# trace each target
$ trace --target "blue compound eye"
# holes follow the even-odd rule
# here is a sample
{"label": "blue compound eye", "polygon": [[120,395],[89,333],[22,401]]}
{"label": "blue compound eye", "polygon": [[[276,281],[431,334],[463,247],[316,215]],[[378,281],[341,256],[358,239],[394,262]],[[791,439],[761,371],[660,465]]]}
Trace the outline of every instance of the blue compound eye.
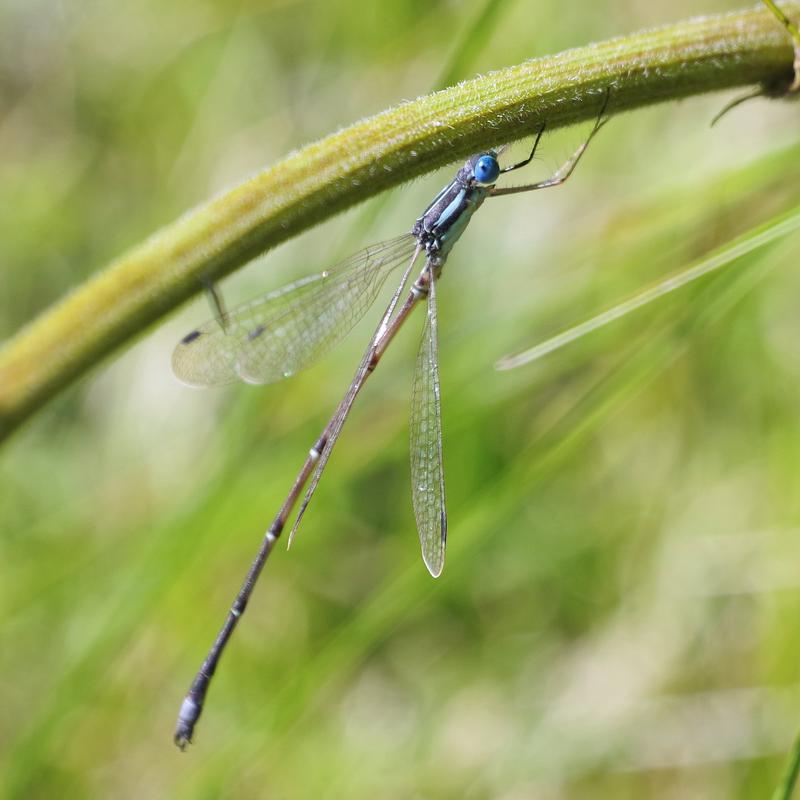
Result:
{"label": "blue compound eye", "polygon": [[496,181],[500,173],[500,166],[495,156],[490,154],[484,154],[477,159],[473,168],[473,174],[475,179],[478,183],[487,185],[492,184]]}

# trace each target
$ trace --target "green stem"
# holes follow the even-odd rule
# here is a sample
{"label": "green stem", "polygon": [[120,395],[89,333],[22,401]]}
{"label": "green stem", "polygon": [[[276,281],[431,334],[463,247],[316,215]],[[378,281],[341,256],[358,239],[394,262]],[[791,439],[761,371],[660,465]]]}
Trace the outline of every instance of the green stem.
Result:
{"label": "green stem", "polygon": [[[699,18],[525,62],[395,107],[302,149],[225,194],[200,206],[125,254],[23,329],[0,352],[0,441],[45,402],[102,359],[197,292],[206,281],[219,279],[260,253],[360,201],[484,147],[525,137],[545,120],[551,129],[594,117],[605,88],[612,87],[609,110],[614,113],[654,103],[732,87],[760,84],[772,87],[791,82],[793,50],[790,38],[768,10],[762,7],[723,15]],[[800,1],[781,3],[786,14],[800,17]]]}

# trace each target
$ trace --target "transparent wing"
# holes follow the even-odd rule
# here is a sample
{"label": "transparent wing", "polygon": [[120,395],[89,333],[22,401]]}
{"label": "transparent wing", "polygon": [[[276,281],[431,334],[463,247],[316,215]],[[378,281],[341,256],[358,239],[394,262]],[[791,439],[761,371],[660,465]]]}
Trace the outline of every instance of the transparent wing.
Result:
{"label": "transparent wing", "polygon": [[373,361],[378,346],[387,333],[387,329],[415,263],[421,251],[421,245],[417,245],[413,255],[409,261],[401,279],[367,347],[353,379],[345,395],[323,434],[324,443],[321,454],[312,474],[303,500],[298,511],[288,538],[290,546],[320,480],[333,449],[357,396],[375,365]]}
{"label": "transparent wing", "polygon": [[410,258],[417,244],[415,237],[409,233],[383,243],[364,249],[326,272],[307,278],[232,309],[224,317],[224,328],[215,319],[207,322],[184,337],[173,352],[172,369],[180,381],[195,386],[221,385],[239,379],[254,383],[270,383],[289,376],[306,367],[341,340],[369,308],[390,272]]}
{"label": "transparent wing", "polygon": [[427,304],[427,315],[416,363],[412,391],[410,431],[410,444],[412,499],[424,562],[433,577],[439,577],[444,565],[447,526],[442,451],[440,392],[438,361],[436,282],[432,275]]}

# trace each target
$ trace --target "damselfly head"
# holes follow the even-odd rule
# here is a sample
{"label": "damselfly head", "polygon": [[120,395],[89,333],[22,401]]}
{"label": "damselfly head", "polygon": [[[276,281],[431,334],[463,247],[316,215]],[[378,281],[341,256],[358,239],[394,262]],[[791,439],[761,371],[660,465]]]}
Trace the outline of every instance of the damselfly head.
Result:
{"label": "damselfly head", "polygon": [[472,166],[473,178],[478,184],[488,186],[495,183],[500,173],[500,168],[496,154],[491,151],[480,155],[476,158]]}

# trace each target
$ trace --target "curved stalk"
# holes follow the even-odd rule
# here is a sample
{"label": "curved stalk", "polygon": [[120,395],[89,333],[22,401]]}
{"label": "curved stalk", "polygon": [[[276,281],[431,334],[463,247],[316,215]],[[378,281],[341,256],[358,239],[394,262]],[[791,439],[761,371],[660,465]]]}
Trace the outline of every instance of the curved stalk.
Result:
{"label": "curved stalk", "polygon": [[[212,281],[221,278],[260,253],[368,197],[486,147],[527,136],[545,120],[551,129],[594,117],[607,87],[612,87],[609,113],[707,92],[760,83],[769,89],[792,83],[793,48],[790,37],[765,7],[703,17],[528,61],[406,103],[358,123],[295,152],[253,178],[186,214],[112,263],[17,334],[0,352],[0,441],[43,404],[95,364]],[[781,3],[784,13],[796,19],[800,14],[800,1]]]}

